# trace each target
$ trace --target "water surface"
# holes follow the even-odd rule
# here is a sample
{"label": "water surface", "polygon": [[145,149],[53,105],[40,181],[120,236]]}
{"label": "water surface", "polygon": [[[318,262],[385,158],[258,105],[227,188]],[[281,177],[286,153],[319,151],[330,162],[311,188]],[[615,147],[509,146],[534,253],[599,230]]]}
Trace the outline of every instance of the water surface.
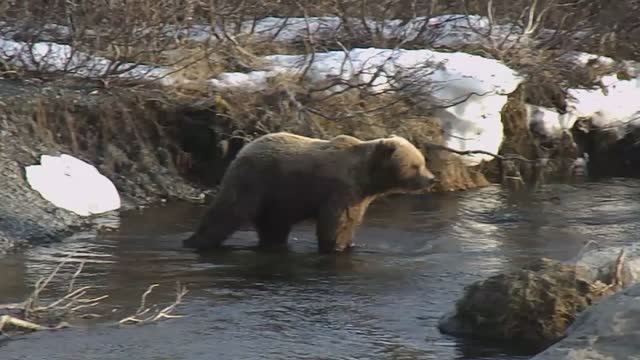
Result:
{"label": "water surface", "polygon": [[[0,345],[1,358],[9,360],[132,359],[527,359],[531,356],[503,344],[493,345],[460,340],[441,334],[436,327],[438,318],[450,309],[467,284],[541,256],[564,260],[572,259],[589,240],[605,246],[633,242],[640,229],[640,181],[612,180],[606,182],[572,185],[550,185],[533,192],[513,193],[496,186],[460,193],[394,197],[375,202],[356,238],[358,246],[351,255],[317,255],[312,223],[296,226],[288,253],[261,253],[251,249],[257,238],[250,228],[237,232],[229,243],[235,250],[203,257],[181,247],[181,240],[192,231],[203,208],[182,203],[120,215],[120,230],[95,237],[78,236],[50,246],[39,247],[0,259],[0,302],[22,301],[36,280],[50,273],[60,260],[71,255],[70,262],[85,261],[84,271],[76,280],[79,285],[96,285],[95,294],[111,295],[94,312],[106,314],[104,318],[73,323],[73,329],[24,335]],[[187,317],[136,327],[119,327],[112,324],[137,310],[141,295],[151,283],[159,284],[147,301],[165,304],[173,300],[176,280],[190,289],[178,311]],[[55,283],[60,291],[67,285],[63,277]],[[73,273],[72,263],[61,275]]]}

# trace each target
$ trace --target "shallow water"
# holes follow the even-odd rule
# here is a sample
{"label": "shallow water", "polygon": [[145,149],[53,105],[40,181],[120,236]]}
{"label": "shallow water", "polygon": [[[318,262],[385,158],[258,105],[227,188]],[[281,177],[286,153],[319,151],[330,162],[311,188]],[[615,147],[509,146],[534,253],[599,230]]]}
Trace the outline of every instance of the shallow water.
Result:
{"label": "shallow water", "polygon": [[[505,344],[493,345],[460,340],[439,333],[436,320],[449,309],[461,295],[465,285],[540,256],[569,260],[576,255],[588,240],[604,245],[634,242],[640,229],[640,181],[613,180],[605,182],[574,185],[550,185],[533,192],[515,194],[496,186],[462,193],[396,197],[378,201],[372,206],[357,236],[358,247],[349,255],[325,256],[317,254],[312,224],[302,224],[295,229],[288,253],[257,253],[249,247],[255,244],[255,234],[249,229],[237,233],[229,243],[235,250],[202,257],[180,247],[181,241],[194,227],[202,208],[183,203],[121,215],[119,231],[92,237],[78,236],[50,246],[31,249],[22,254],[0,258],[0,302],[21,301],[38,278],[50,273],[61,259],[71,254],[70,263],[52,283],[62,292],[77,263],[84,260],[84,270],[76,280],[77,285],[96,285],[93,295],[110,294],[94,312],[107,315],[100,319],[73,323],[78,327],[54,332],[32,333],[0,344],[0,359],[307,359],[527,359],[531,356]],[[136,311],[142,294],[151,283],[160,283],[147,300],[151,303],[167,304],[174,297],[176,280],[188,286],[189,292],[177,312],[189,316],[138,327],[117,327],[112,324]],[[44,296],[56,297],[55,291]]]}

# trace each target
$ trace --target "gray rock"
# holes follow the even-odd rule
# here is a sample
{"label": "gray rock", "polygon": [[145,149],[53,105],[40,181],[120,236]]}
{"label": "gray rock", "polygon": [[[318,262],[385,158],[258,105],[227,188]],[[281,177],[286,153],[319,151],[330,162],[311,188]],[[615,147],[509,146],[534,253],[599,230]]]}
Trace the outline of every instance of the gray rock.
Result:
{"label": "gray rock", "polygon": [[614,267],[621,250],[624,250],[624,255],[622,277],[624,288],[640,281],[640,246],[634,244],[622,247],[606,247],[591,249],[580,254],[575,261],[576,265],[583,267],[587,271],[587,275],[591,281],[597,280],[608,283],[613,273]]}
{"label": "gray rock", "polygon": [[81,226],[85,224],[85,220],[71,212],[56,207],[41,197],[39,193],[31,189],[24,177],[23,165],[37,163],[21,139],[15,135],[17,130],[9,124],[5,129],[11,135],[6,135],[0,138],[0,200],[0,254],[10,251],[32,242],[47,243],[70,234],[72,228]]}
{"label": "gray rock", "polygon": [[613,360],[640,359],[640,284],[636,284],[622,291],[603,299],[580,314],[572,325],[568,328],[566,337],[532,359],[533,360]]}

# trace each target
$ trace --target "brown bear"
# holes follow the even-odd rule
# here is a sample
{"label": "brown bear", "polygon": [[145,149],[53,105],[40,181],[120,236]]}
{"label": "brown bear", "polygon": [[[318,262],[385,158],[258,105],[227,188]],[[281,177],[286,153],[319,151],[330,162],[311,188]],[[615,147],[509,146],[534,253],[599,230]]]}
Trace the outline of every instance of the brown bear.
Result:
{"label": "brown bear", "polygon": [[277,247],[286,246],[289,234],[294,224],[310,219],[316,220],[316,232],[319,252],[341,251],[351,246],[355,229],[360,223],[370,203],[376,198],[389,193],[403,193],[421,190],[431,185],[435,178],[426,166],[425,158],[417,148],[404,138],[395,136],[366,141],[342,134],[329,140],[316,139],[283,132],[265,135],[256,139],[241,149],[224,174],[218,194],[204,216],[196,232],[183,242],[184,246],[201,250],[218,247],[243,224],[252,223],[257,231],[260,246]]}

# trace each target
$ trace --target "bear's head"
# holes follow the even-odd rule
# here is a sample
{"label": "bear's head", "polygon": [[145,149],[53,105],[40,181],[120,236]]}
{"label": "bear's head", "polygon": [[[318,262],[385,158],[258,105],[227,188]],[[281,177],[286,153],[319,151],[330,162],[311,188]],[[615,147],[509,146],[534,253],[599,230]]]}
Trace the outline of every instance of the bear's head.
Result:
{"label": "bear's head", "polygon": [[371,161],[370,175],[374,190],[382,192],[408,192],[426,189],[434,183],[436,179],[432,172],[427,168],[426,161],[421,151],[417,149],[414,145],[403,137],[393,135],[389,137],[375,140]]}

